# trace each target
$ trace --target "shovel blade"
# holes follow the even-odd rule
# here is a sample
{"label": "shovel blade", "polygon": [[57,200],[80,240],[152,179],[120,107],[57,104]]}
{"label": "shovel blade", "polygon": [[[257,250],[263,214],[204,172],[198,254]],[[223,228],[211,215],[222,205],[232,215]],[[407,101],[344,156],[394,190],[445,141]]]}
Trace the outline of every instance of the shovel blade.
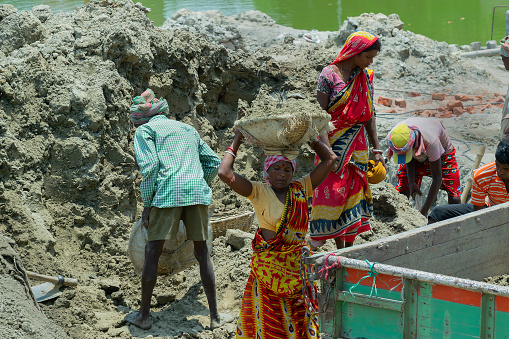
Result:
{"label": "shovel blade", "polygon": [[47,282],[31,287],[32,291],[35,297],[37,302],[42,302],[48,300],[50,300],[57,297],[62,293],[59,289],[59,286],[57,286],[49,282]]}

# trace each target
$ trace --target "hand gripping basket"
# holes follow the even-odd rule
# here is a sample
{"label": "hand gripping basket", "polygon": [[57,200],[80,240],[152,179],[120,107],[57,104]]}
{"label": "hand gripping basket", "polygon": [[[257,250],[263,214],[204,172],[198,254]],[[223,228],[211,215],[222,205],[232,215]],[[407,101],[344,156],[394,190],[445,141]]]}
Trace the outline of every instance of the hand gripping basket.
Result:
{"label": "hand gripping basket", "polygon": [[236,121],[234,125],[240,130],[246,139],[246,142],[272,149],[282,149],[290,147],[297,147],[311,140],[315,139],[322,130],[327,127],[330,120],[330,115],[324,112],[311,113],[313,114],[297,115],[288,114],[282,115],[245,118]]}

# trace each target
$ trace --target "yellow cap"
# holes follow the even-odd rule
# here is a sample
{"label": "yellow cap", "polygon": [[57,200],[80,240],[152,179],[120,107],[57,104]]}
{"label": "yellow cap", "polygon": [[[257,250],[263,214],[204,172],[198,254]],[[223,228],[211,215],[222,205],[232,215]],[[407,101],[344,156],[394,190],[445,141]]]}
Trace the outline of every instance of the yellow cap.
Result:
{"label": "yellow cap", "polygon": [[390,138],[395,147],[401,148],[405,146],[408,142],[410,138],[410,134],[411,132],[409,128],[406,124],[399,124],[393,129],[391,133]]}

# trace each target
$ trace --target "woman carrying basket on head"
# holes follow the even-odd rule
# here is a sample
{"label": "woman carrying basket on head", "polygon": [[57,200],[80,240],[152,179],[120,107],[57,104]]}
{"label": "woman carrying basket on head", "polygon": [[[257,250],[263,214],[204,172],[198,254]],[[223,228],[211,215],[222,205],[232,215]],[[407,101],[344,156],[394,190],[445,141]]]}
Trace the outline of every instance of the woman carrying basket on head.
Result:
{"label": "woman carrying basket on head", "polygon": [[326,135],[321,135],[320,139],[332,149],[338,158],[336,166],[321,185],[314,190],[310,226],[311,244],[318,247],[324,244],[325,240],[334,238],[338,249],[352,245],[356,236],[361,233],[370,230],[369,220],[373,211],[371,192],[367,181],[368,151],[366,133],[375,155],[375,165],[386,167],[379,144],[376,130],[373,101],[373,71],[367,68],[381,49],[381,45],[377,37],[366,31],[356,31],[349,36],[342,50],[333,63],[323,69],[319,77],[317,89],[317,99],[322,108],[330,114],[334,128]]}
{"label": "woman carrying basket on head", "polygon": [[254,253],[251,262],[251,272],[244,293],[237,329],[237,338],[271,338],[286,339],[295,338],[299,339],[318,338],[318,326],[315,316],[308,312],[302,293],[302,281],[300,277],[300,266],[301,250],[305,243],[309,217],[307,205],[308,197],[312,196],[313,188],[317,187],[326,177],[336,162],[336,155],[320,141],[313,142],[311,146],[321,161],[308,175],[297,181],[292,181],[295,170],[295,160],[291,160],[281,155],[268,155],[264,163],[264,175],[266,184],[250,181],[233,171],[233,164],[243,137],[239,131],[235,130],[235,137],[222,160],[218,173],[219,178],[227,184],[237,193],[251,200],[259,221],[259,226],[252,243]]}

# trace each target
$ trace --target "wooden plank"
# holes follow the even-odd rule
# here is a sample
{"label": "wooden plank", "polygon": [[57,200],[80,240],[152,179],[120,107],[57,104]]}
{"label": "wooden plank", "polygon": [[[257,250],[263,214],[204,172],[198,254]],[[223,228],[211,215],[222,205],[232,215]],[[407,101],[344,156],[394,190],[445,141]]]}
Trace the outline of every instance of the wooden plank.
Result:
{"label": "wooden plank", "polygon": [[403,338],[413,339],[417,339],[417,318],[418,310],[417,305],[418,299],[418,281],[407,279],[405,279],[404,284],[404,297],[405,301],[404,316],[404,334]]}
{"label": "wooden plank", "polygon": [[482,294],[479,292],[475,292],[448,286],[438,285],[434,285],[432,291],[432,295],[433,299],[437,299],[451,302],[456,303],[478,307],[481,307],[481,302]]}
{"label": "wooden plank", "polygon": [[496,296],[496,311],[504,312],[509,314],[509,298],[507,297],[500,296]]}
{"label": "wooden plank", "polygon": [[416,280],[437,285],[441,285],[468,290],[469,291],[480,292],[508,297],[509,297],[509,287],[491,284],[483,282],[455,277],[448,276],[410,269],[388,265],[377,263],[373,268],[371,263],[364,261],[342,257],[328,257],[328,264],[331,265],[332,263],[341,265],[343,267],[351,268],[368,271],[374,269],[376,273],[409,279]]}
{"label": "wooden plank", "polygon": [[[479,234],[474,237],[460,237],[455,241],[451,241],[413,252],[412,255],[423,258],[419,264],[415,264],[412,268],[430,272],[444,274],[471,279],[480,280],[487,276],[496,275],[507,273],[506,262],[504,256],[499,254],[506,252],[507,242],[509,238],[509,227],[505,226],[500,226]],[[408,266],[405,261],[407,255],[391,260],[391,265],[401,266],[405,265]],[[490,248],[485,245],[490,243]],[[481,260],[474,258],[483,258]]]}
{"label": "wooden plank", "polygon": [[[452,302],[434,298],[432,290],[431,296],[421,294],[419,298],[419,302],[426,305],[425,309],[418,311],[420,316],[430,318],[435,318],[441,320],[448,319],[459,324],[464,324],[470,326],[474,326],[479,329],[481,325],[481,307],[477,306],[473,306],[463,303]],[[434,289],[435,285],[431,287]]]}
{"label": "wooden plank", "polygon": [[345,313],[343,317],[343,329],[341,333],[341,337],[346,338],[385,338],[389,339],[399,338],[403,338],[403,319],[402,314],[398,312],[375,308],[349,303],[345,303]]}
{"label": "wooden plank", "polygon": [[430,319],[427,315],[431,313],[429,299],[431,299],[431,291],[432,289],[431,284],[427,283],[419,282],[418,295],[419,295],[417,309],[418,309],[417,320],[417,338],[431,338],[431,324]]}
{"label": "wooden plank", "polygon": [[[504,333],[504,334],[509,336],[509,314],[504,312],[500,312],[496,311],[495,314],[495,323],[494,325],[495,333],[499,333],[499,334]],[[495,334],[495,339],[499,337]]]}
{"label": "wooden plank", "polygon": [[[396,292],[402,292],[403,283],[401,278],[383,274],[377,274],[376,279],[378,288],[381,288]],[[345,281],[347,283],[352,283],[354,284],[359,282],[362,285],[371,287],[373,283],[373,277],[363,278],[369,273],[365,271],[350,268],[346,268]]]}
{"label": "wooden plank", "polygon": [[340,301],[362,305],[370,307],[379,308],[392,311],[403,312],[403,301],[398,301],[385,298],[377,297],[370,297],[367,295],[356,293],[346,293],[341,291],[336,295],[336,299]]}
{"label": "wooden plank", "polygon": [[[421,300],[422,305],[426,305],[426,312],[419,312],[418,323],[418,331],[421,330],[431,337],[438,338],[457,338],[459,335],[473,337],[479,337],[481,330],[480,317],[480,308],[434,299],[428,299],[427,301]],[[435,333],[439,330],[440,336],[431,335],[428,333]]]}
{"label": "wooden plank", "polygon": [[378,297],[387,299],[395,301],[402,301],[401,293],[380,288],[380,281],[378,281],[376,285],[376,294],[374,289],[371,285],[367,286],[360,284],[356,286],[352,283],[344,283],[344,293],[342,290],[340,293],[348,294],[350,290],[354,293],[356,293],[361,295],[368,296],[371,294],[372,297]]}
{"label": "wooden plank", "polygon": [[[339,337],[343,327],[343,302],[339,301],[336,301],[335,304],[334,330],[333,336]],[[343,290],[344,276],[346,268],[338,269],[336,273],[335,286],[336,291],[340,291]],[[335,297],[332,294],[331,297]]]}
{"label": "wooden plank", "polygon": [[[500,250],[499,244],[509,241],[509,229],[507,225],[509,218],[509,203],[506,203],[420,228],[345,249],[334,251],[334,254],[362,260],[366,259],[392,265],[396,265],[413,269],[426,270],[431,267],[438,270],[441,266],[434,263],[434,258],[438,253],[433,249],[442,250],[440,257],[456,252],[456,244],[463,246],[479,238],[488,237],[496,232],[498,245],[494,246],[486,240],[481,245],[491,253],[495,253]],[[488,267],[482,275],[497,275],[505,273],[505,267],[500,266],[500,261],[487,263],[485,257],[481,256],[469,257],[471,267]],[[307,259],[318,262],[329,253],[319,253]],[[440,271],[441,274],[451,274],[446,271]],[[448,248],[450,253],[444,250]]]}
{"label": "wooden plank", "polygon": [[321,289],[322,293],[319,293],[319,304],[320,308],[319,319],[319,328],[321,332],[332,335],[334,333],[335,305],[335,301],[331,300],[330,296],[326,292],[328,291],[330,284],[324,280],[321,280]]}
{"label": "wooden plank", "polygon": [[495,295],[483,294],[482,298],[481,327],[481,338],[494,338],[495,316]]}
{"label": "wooden plank", "polygon": [[430,322],[431,333],[438,333],[441,335],[431,335],[431,337],[438,338],[448,338],[452,339],[461,338],[489,338],[480,336],[480,328],[476,327],[468,326],[464,324],[459,324],[442,319],[434,319],[432,318]]}
{"label": "wooden plank", "polygon": [[[442,331],[438,329],[432,328],[430,332],[429,338],[438,339],[436,338],[445,339],[477,339],[482,338],[478,335],[470,335],[459,333],[454,333],[446,334],[442,332]],[[485,338],[488,339],[490,338]]]}
{"label": "wooden plank", "polygon": [[509,338],[509,332],[505,331],[495,331],[495,338],[497,339],[501,339],[505,338],[505,339]]}

